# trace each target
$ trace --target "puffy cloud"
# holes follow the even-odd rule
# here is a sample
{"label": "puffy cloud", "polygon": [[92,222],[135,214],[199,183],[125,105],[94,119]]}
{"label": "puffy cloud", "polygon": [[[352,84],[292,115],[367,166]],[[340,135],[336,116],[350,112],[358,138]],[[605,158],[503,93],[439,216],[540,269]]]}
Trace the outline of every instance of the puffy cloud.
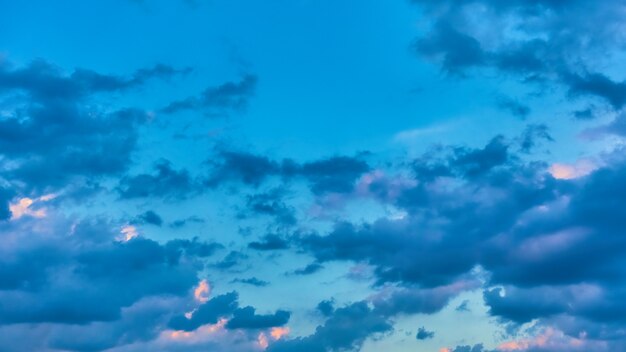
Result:
{"label": "puffy cloud", "polygon": [[197,329],[201,326],[208,324],[216,324],[220,319],[231,315],[238,307],[238,294],[234,291],[229,293],[220,295],[212,298],[201,305],[195,310],[190,319],[183,315],[176,316],[171,319],[168,325],[171,329],[175,330],[192,331]]}
{"label": "puffy cloud", "polygon": [[373,304],[376,310],[386,316],[394,316],[400,314],[410,315],[419,313],[428,314],[436,313],[446,306],[452,298],[465,291],[471,290],[480,287],[480,283],[472,281],[460,281],[449,285],[431,288],[408,288],[396,289],[389,292],[384,291],[373,298]]}
{"label": "puffy cloud", "polygon": [[20,218],[23,216],[28,216],[41,218],[46,216],[46,209],[40,207],[37,209],[33,209],[40,203],[46,202],[54,199],[58,195],[54,194],[49,194],[33,199],[26,197],[17,199],[15,203],[9,204],[9,209],[11,213],[11,219],[15,220]]}
{"label": "puffy cloud", "polygon": [[[432,23],[430,32],[417,39],[414,46],[418,54],[439,63],[444,71],[459,76],[465,76],[472,70],[484,69],[524,78],[526,83],[539,82],[553,82],[568,89],[571,95],[588,95],[602,98],[616,109],[623,107],[626,100],[625,83],[600,71],[605,67],[597,61],[597,56],[604,56],[606,52],[620,52],[624,26],[620,19],[626,10],[622,2],[615,0],[591,3],[583,1],[510,1],[476,0],[464,1],[448,0],[444,1],[412,0],[424,9],[428,20]],[[517,110],[517,104],[508,106],[526,115],[525,109]],[[608,59],[618,60],[617,56]]]}
{"label": "puffy cloud", "polygon": [[129,77],[106,75],[79,68],[69,75],[48,62],[38,60],[24,67],[14,67],[4,61],[0,66],[0,84],[2,95],[14,97],[2,107],[9,113],[0,122],[0,153],[3,157],[4,177],[10,181],[22,181],[27,193],[31,190],[45,190],[49,187],[62,188],[69,180],[82,179],[95,180],[103,176],[118,175],[128,169],[138,137],[138,128],[149,119],[149,114],[137,108],[115,109],[111,107],[96,109],[93,102],[101,94],[125,91],[142,85],[152,78],[167,78],[187,72],[162,65],[139,70]]}
{"label": "puffy cloud", "polygon": [[[120,319],[123,309],[143,299],[159,296],[186,296],[196,280],[197,270],[194,257],[172,252],[165,246],[141,237],[132,238],[124,242],[115,241],[116,233],[107,229],[111,226],[101,222],[70,224],[47,218],[31,220],[25,219],[4,225],[3,236],[8,242],[1,249],[4,258],[0,263],[0,273],[2,285],[0,310],[3,324],[32,323],[84,324],[100,321],[112,321]],[[31,228],[33,224],[29,221],[45,221],[47,229],[41,232],[28,231],[29,241],[23,241],[23,228]]]}
{"label": "puffy cloud", "polygon": [[198,286],[194,289],[194,297],[198,302],[205,303],[208,301],[210,295],[211,289],[211,288],[207,280],[205,279],[204,279],[199,282]]}
{"label": "puffy cloud", "polygon": [[302,351],[315,352],[320,352],[342,350],[358,350],[367,338],[371,336],[388,332],[392,330],[392,326],[386,317],[371,309],[365,301],[352,304],[334,311],[322,326],[318,326],[314,334],[308,336],[291,339],[281,340],[270,346],[267,351],[276,352],[298,352]]}
{"label": "puffy cloud", "polygon": [[[578,177],[563,177],[547,164],[524,161],[515,151],[514,144],[496,137],[483,148],[450,147],[419,159],[413,164],[415,183],[401,190],[397,197],[373,197],[383,203],[389,203],[406,212],[402,218],[381,218],[370,223],[358,224],[338,221],[327,234],[305,234],[292,238],[293,243],[313,255],[319,263],[331,261],[346,261],[366,264],[373,267],[377,285],[382,285],[382,292],[372,297],[373,310],[385,318],[401,314],[434,313],[445,307],[452,298],[465,291],[475,290],[485,286],[484,298],[491,315],[517,325],[532,322],[544,327],[549,325],[562,332],[566,338],[577,339],[584,331],[590,341],[584,343],[592,350],[602,347],[592,342],[609,338],[606,331],[617,331],[621,325],[624,307],[619,298],[625,290],[620,280],[626,269],[623,253],[625,247],[622,234],[624,214],[620,205],[624,194],[622,183],[626,162],[619,154],[608,156]],[[608,346],[620,346],[626,335],[616,332]],[[399,287],[386,291],[391,283]],[[542,350],[536,345],[527,350]],[[325,314],[332,314],[330,307]]]}

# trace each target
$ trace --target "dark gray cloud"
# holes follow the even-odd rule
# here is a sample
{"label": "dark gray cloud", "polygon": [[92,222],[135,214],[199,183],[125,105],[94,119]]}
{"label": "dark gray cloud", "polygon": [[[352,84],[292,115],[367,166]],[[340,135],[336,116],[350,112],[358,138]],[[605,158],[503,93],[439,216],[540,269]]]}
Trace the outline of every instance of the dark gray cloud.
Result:
{"label": "dark gray cloud", "polygon": [[189,97],[185,99],[172,102],[160,111],[170,114],[186,110],[203,111],[212,116],[218,115],[224,115],[234,111],[240,111],[247,107],[249,99],[254,95],[258,80],[255,75],[247,74],[238,82],[227,82],[215,87],[209,87],[199,96]]}
{"label": "dark gray cloud", "polygon": [[484,64],[486,60],[486,54],[481,47],[481,44],[474,38],[460,32],[444,21],[440,21],[435,25],[432,33],[427,37],[417,40],[415,44],[415,48],[419,54],[435,59],[441,60],[441,65],[447,72],[455,74],[461,74],[468,68]]}
{"label": "dark gray cloud", "polygon": [[333,300],[324,300],[317,305],[317,309],[322,315],[327,317],[331,315],[334,311],[335,309],[334,305],[335,305]]}
{"label": "dark gray cloud", "polygon": [[589,339],[606,340],[610,334],[614,346],[621,346],[626,335],[620,333],[606,334],[622,325],[625,307],[620,299],[626,290],[621,279],[626,271],[626,262],[623,256],[626,245],[622,236],[626,215],[620,205],[626,192],[621,181],[626,173],[626,161],[619,150],[607,157],[608,164],[585,176],[570,180],[555,179],[548,171],[548,165],[524,160],[518,153],[524,152],[539,140],[551,140],[543,126],[530,126],[518,140],[507,141],[500,137],[494,138],[483,148],[447,147],[436,150],[411,164],[416,182],[395,197],[378,199],[406,210],[406,215],[399,219],[382,218],[371,223],[359,224],[339,222],[326,234],[310,234],[294,237],[293,243],[310,253],[321,263],[329,261],[347,261],[367,264],[373,267],[378,284],[395,283],[403,288],[375,297],[372,302],[375,311],[383,317],[420,313],[431,314],[440,310],[461,292],[480,288],[481,284],[468,278],[477,267],[485,271],[489,288],[483,293],[491,315],[517,325],[536,320],[542,326],[557,328],[571,338],[577,338],[584,330]]}
{"label": "dark gray cloud", "polygon": [[257,187],[264,181],[271,177],[276,177],[286,180],[299,178],[308,182],[311,190],[314,194],[335,193],[346,193],[352,191],[355,181],[363,174],[370,170],[370,165],[359,156],[355,157],[338,156],[302,163],[298,163],[291,159],[275,160],[268,157],[245,152],[231,151],[222,149],[217,151],[216,160],[207,161],[212,165],[211,174],[204,183],[210,187],[215,187],[225,183],[231,183],[237,181],[252,186]]}
{"label": "dark gray cloud", "polygon": [[423,340],[432,339],[435,335],[436,334],[432,331],[429,331],[424,328],[425,327],[420,327],[416,335],[416,339],[419,340]]}
{"label": "dark gray cloud", "polygon": [[255,277],[250,277],[252,278],[240,279],[236,279],[231,282],[238,283],[240,283],[254,286],[259,287],[264,287],[269,285],[269,282],[262,280],[259,279]]}
{"label": "dark gray cloud", "polygon": [[155,212],[151,210],[149,210],[139,215],[137,218],[138,221],[143,223],[150,224],[157,226],[162,226],[163,222],[163,220],[160,215],[159,215]]}
{"label": "dark gray cloud", "polygon": [[183,252],[189,255],[203,258],[208,257],[214,254],[215,252],[224,248],[222,244],[211,242],[202,241],[195,237],[190,240],[188,239],[177,239],[171,240],[166,243],[166,247],[170,250],[176,252]]}
{"label": "dark gray cloud", "polygon": [[149,341],[157,338],[160,332],[160,327],[165,325],[171,312],[184,308],[176,299],[158,298],[143,299],[123,311],[120,319],[112,322],[94,322],[83,325],[54,325],[46,327],[50,333],[46,338],[40,337],[37,341],[40,346],[30,350],[45,350],[47,344],[51,349],[69,351],[100,351],[131,344]]}
{"label": "dark gray cloud", "polygon": [[281,188],[275,188],[263,193],[246,196],[246,211],[242,212],[241,216],[246,216],[247,214],[264,215],[273,217],[278,225],[290,226],[296,224],[297,220],[295,216],[295,209],[287,204],[283,200],[286,194],[285,190]]}
{"label": "dark gray cloud", "polygon": [[452,352],[487,352],[489,351],[485,350],[482,344],[478,344],[471,346],[470,345],[456,346],[453,350],[452,348]]}
{"label": "dark gray cloud", "polygon": [[231,251],[221,260],[211,265],[215,268],[224,270],[231,269],[241,264],[244,260],[249,259],[247,255],[241,252],[237,251]]}
{"label": "dark gray cloud", "polygon": [[[185,296],[197,281],[197,257],[183,252],[173,251],[170,244],[165,245],[140,237],[124,242],[115,240],[119,235],[108,230],[110,225],[101,221],[76,223],[48,223],[47,229],[41,233],[29,231],[29,238],[34,242],[26,241],[18,246],[2,247],[4,259],[0,261],[0,275],[2,284],[0,310],[3,324],[29,323],[85,324],[93,322],[115,321],[121,318],[122,310],[145,298],[163,296]],[[22,237],[23,226],[29,228],[29,218],[3,225],[4,240],[14,241]]]}
{"label": "dark gray cloud", "polygon": [[[186,311],[193,287],[197,284],[199,271],[203,268],[200,259],[210,255],[222,246],[197,240],[173,240],[162,244],[138,236],[125,242],[117,231],[112,231],[113,225],[103,220],[80,221],[48,218],[35,219],[25,217],[0,225],[4,245],[0,247],[0,323],[0,340],[7,351],[35,350],[97,351],[157,339],[173,313]],[[15,336],[29,336],[30,342],[15,342]]]}
{"label": "dark gray cloud", "polygon": [[132,176],[124,176],[119,182],[117,190],[122,199],[127,199],[153,197],[159,197],[171,199],[183,199],[192,194],[200,191],[199,187],[187,170],[175,170],[169,161],[165,160],[161,160],[155,164],[153,174],[146,173]]}
{"label": "dark gray cloud", "polygon": [[555,142],[549,131],[548,127],[544,124],[532,124],[527,126],[520,137],[519,144],[519,150],[525,153],[529,153],[535,149],[542,142]]}
{"label": "dark gray cloud", "polygon": [[[449,0],[442,1],[412,0],[425,11],[426,19],[432,21],[431,32],[416,40],[414,46],[418,54],[439,63],[445,72],[459,76],[465,76],[479,69],[522,78],[527,82],[552,82],[565,87],[573,96],[584,95],[602,98],[616,109],[623,107],[626,102],[626,84],[602,72],[604,68],[595,58],[620,50],[623,39],[623,23],[621,19],[625,5],[619,0],[589,2],[576,0],[566,1],[510,1],[476,0],[465,1]],[[527,115],[527,110],[517,104],[507,106],[523,115]],[[484,31],[483,23],[488,23],[490,30]]]}
{"label": "dark gray cloud", "polygon": [[310,275],[315,273],[323,269],[324,267],[322,264],[318,263],[312,263],[300,269],[297,269],[290,273],[290,274],[297,275]]}
{"label": "dark gray cloud", "polygon": [[329,317],[323,325],[317,327],[315,333],[309,336],[297,338],[289,340],[281,340],[273,344],[269,347],[268,351],[273,352],[320,352],[344,350],[359,350],[366,338],[374,335],[388,332],[392,330],[391,322],[388,319],[369,307],[365,301],[351,304],[351,305],[333,311]]}
{"label": "dark gray cloud", "polygon": [[268,177],[280,174],[281,167],[278,162],[272,160],[265,156],[256,155],[250,153],[225,150],[218,150],[215,160],[209,160],[208,163],[213,164],[213,168],[211,176],[206,181],[207,186],[217,186],[225,182],[239,181],[245,184],[250,185],[257,186]]}
{"label": "dark gray cloud", "polygon": [[215,324],[222,318],[229,318],[225,328],[229,329],[263,329],[272,327],[281,326],[287,323],[290,317],[290,312],[279,310],[273,314],[267,315],[257,315],[254,308],[249,306],[243,308],[239,308],[238,293],[234,291],[214,297],[206,302],[196,309],[190,317],[183,315],[175,316],[169,321],[168,326],[175,330],[192,331],[203,325],[210,324]]}
{"label": "dark gray cloud", "polygon": [[291,313],[280,309],[273,314],[265,315],[257,315],[253,307],[248,306],[243,308],[238,309],[233,312],[233,317],[227,322],[226,327],[228,329],[264,329],[281,326],[285,325],[289,320]]}
{"label": "dark gray cloud", "polygon": [[148,114],[140,109],[132,108],[116,109],[95,109],[93,102],[98,95],[124,91],[141,86],[153,78],[169,78],[189,71],[179,70],[163,65],[137,71],[129,77],[106,75],[84,69],[76,69],[72,74],[66,74],[59,68],[40,60],[23,67],[14,67],[4,61],[0,66],[0,95],[14,97],[5,101],[3,108],[10,113],[0,121],[0,153],[3,157],[4,177],[12,181],[22,181],[26,191],[41,190],[51,187],[59,188],[67,185],[69,180],[74,180],[78,177],[91,180],[103,176],[118,175],[128,169],[138,137],[137,128],[148,119]]}
{"label": "dark gray cloud", "polygon": [[431,181],[439,177],[459,177],[471,179],[478,179],[487,174],[494,169],[505,167],[512,161],[510,151],[511,143],[507,141],[501,136],[496,136],[489,141],[483,148],[470,148],[462,146],[456,146],[440,147],[419,157],[413,161],[412,165],[413,171],[416,175],[418,180],[425,181]]}
{"label": "dark gray cloud", "polygon": [[197,223],[197,224],[206,222],[201,218],[197,216],[190,216],[190,217],[183,219],[179,219],[172,222],[168,225],[172,228],[181,228],[185,226],[190,223]]}
{"label": "dark gray cloud", "polygon": [[413,287],[397,289],[389,293],[384,292],[373,298],[373,304],[376,311],[386,316],[395,316],[401,314],[432,314],[437,312],[447,306],[451,299],[455,297],[462,292],[476,288],[480,286],[478,282],[461,280],[449,285],[430,288]]}
{"label": "dark gray cloud", "polygon": [[9,219],[12,216],[11,211],[9,205],[10,200],[14,197],[14,191],[11,190],[6,188],[0,187],[0,221]]}
{"label": "dark gray cloud", "polygon": [[569,86],[569,92],[573,95],[593,95],[601,97],[607,100],[614,108],[619,109],[626,103],[626,82],[617,82],[602,74],[597,73],[583,75],[569,74],[565,76],[564,80]]}
{"label": "dark gray cloud", "polygon": [[192,331],[205,324],[216,324],[220,318],[229,316],[238,309],[238,295],[235,291],[213,297],[208,301],[197,308],[190,319],[183,315],[176,316],[171,319],[168,325],[172,329],[177,330]]}

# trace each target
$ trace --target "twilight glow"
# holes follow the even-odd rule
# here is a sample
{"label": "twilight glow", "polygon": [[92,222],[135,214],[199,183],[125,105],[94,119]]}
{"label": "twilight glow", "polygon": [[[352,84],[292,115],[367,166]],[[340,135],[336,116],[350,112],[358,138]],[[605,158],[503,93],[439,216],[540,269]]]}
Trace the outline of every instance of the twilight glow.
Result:
{"label": "twilight glow", "polygon": [[216,0],[0,1],[0,352],[37,352],[353,352],[605,352],[626,351],[626,4],[625,0]]}

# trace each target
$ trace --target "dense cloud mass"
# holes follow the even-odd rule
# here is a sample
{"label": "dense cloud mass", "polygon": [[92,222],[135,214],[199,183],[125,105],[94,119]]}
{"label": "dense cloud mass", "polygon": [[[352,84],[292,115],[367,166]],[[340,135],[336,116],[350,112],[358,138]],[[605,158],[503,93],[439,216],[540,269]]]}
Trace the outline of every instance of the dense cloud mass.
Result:
{"label": "dense cloud mass", "polygon": [[[589,95],[599,97],[617,109],[621,109],[626,101],[625,84],[620,76],[616,78],[598,69],[603,65],[596,55],[617,54],[624,39],[624,29],[623,16],[626,11],[626,5],[618,0],[596,2],[580,1],[503,1],[491,0],[447,1],[412,0],[428,14],[433,23],[430,33],[416,40],[415,49],[418,54],[437,61],[445,71],[451,74],[465,76],[473,69],[492,69],[506,75],[520,76],[529,81],[542,82],[554,82],[565,88],[570,96]],[[526,115],[525,108],[505,102],[505,107],[513,110],[514,115]],[[480,23],[488,23],[489,31],[484,30]]]}
{"label": "dense cloud mass", "polygon": [[132,108],[99,111],[89,102],[95,95],[125,91],[142,85],[152,78],[166,78],[186,72],[162,65],[136,71],[131,77],[120,77],[100,74],[91,70],[79,69],[68,75],[50,63],[43,61],[36,61],[25,67],[14,67],[4,61],[0,68],[0,86],[7,103],[2,107],[10,112],[2,119],[0,129],[0,151],[4,157],[3,161],[5,172],[12,180],[22,181],[28,188],[43,189],[62,186],[74,177],[81,176],[90,178],[121,173],[128,168],[131,154],[137,142],[138,127],[148,119],[148,114],[140,109]]}
{"label": "dense cloud mass", "polygon": [[394,3],[291,2],[280,4],[246,2],[246,13],[234,2],[134,1],[92,6],[0,5],[0,22],[9,34],[0,56],[0,350],[10,352],[34,351],[187,352],[201,351],[268,352],[436,351],[443,352],[609,352],[626,350],[626,149],[625,2],[621,0],[413,0]]}

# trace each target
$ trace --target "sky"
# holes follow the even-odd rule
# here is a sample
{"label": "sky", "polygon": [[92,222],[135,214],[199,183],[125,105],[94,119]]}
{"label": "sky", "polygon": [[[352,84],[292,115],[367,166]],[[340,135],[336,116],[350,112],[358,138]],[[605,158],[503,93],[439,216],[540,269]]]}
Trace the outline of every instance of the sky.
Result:
{"label": "sky", "polygon": [[227,352],[493,352],[626,351],[626,83],[626,2],[622,0],[208,0],[0,1],[0,347],[0,351]]}

